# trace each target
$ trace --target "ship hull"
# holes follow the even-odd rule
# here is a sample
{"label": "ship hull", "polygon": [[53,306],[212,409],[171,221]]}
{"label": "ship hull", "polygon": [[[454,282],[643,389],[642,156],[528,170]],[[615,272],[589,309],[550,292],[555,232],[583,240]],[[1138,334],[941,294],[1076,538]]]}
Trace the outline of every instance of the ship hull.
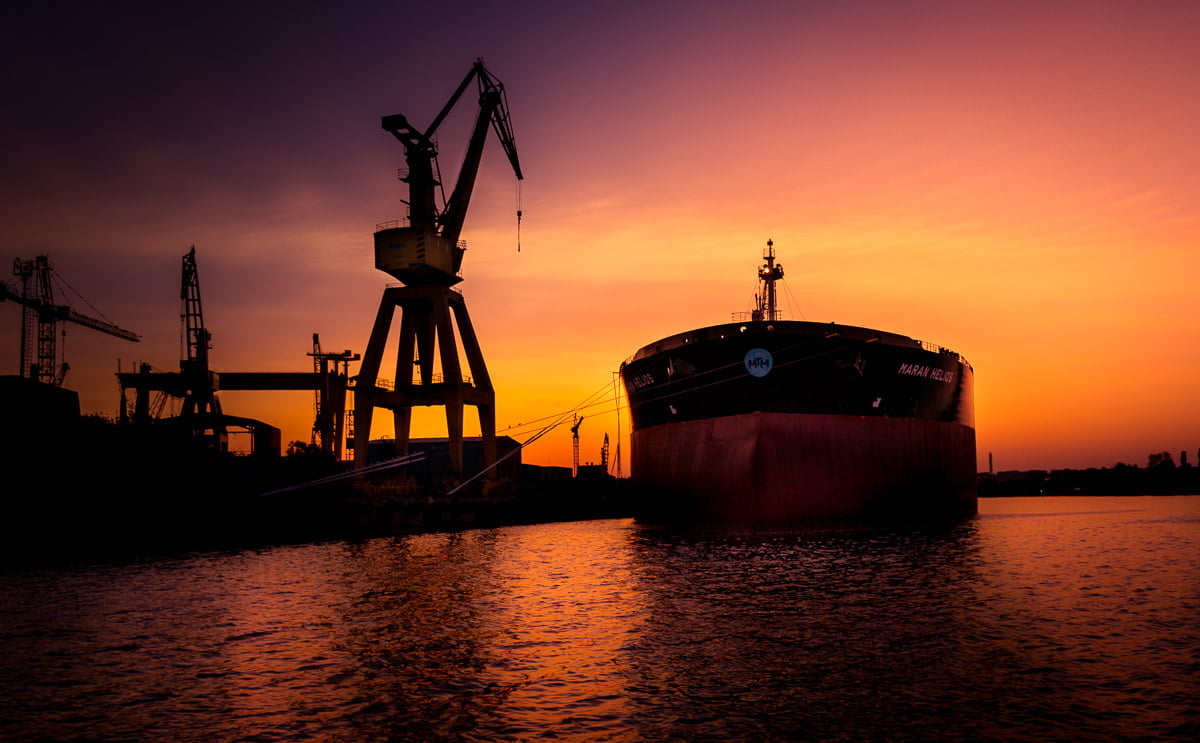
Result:
{"label": "ship hull", "polygon": [[621,367],[632,414],[631,469],[639,497],[637,515],[646,520],[702,519],[735,522],[761,522],[973,513],[976,505],[973,371],[959,355],[906,337],[862,328],[811,323],[778,322],[715,326],[667,338],[640,350]]}
{"label": "ship hull", "polygon": [[633,480],[641,485],[639,515],[645,519],[668,520],[677,517],[736,522],[974,513],[976,507],[974,430],[959,424],[931,421],[859,418],[854,416],[758,412],[664,425],[632,433]]}

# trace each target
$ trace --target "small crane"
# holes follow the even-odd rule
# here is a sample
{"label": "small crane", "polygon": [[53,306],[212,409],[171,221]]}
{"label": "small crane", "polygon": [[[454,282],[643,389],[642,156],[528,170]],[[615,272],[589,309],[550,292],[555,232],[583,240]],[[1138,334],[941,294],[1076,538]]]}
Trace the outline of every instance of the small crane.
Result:
{"label": "small crane", "polygon": [[313,351],[307,355],[313,358],[315,383],[315,415],[310,444],[325,452],[332,453],[335,459],[341,460],[343,438],[344,416],[337,412],[345,410],[346,382],[350,362],[359,360],[360,356],[347,349],[340,352],[322,352],[318,332],[312,335]]}
{"label": "small crane", "polygon": [[573,477],[577,477],[579,469],[579,429],[585,417],[574,414],[574,424],[571,428],[573,443],[573,466],[572,473]]}
{"label": "small crane", "polygon": [[109,322],[84,315],[67,306],[54,304],[53,280],[57,275],[45,254],[30,260],[14,259],[14,275],[21,279],[21,289],[19,293],[0,281],[0,301],[12,300],[24,307],[20,355],[20,376],[46,384],[62,386],[69,366],[65,361],[59,366],[57,355],[57,325],[59,321],[70,322],[132,342],[140,342],[140,336]]}
{"label": "small crane", "polygon": [[185,416],[210,414],[220,417],[222,410],[216,394],[217,382],[210,369],[208,352],[211,348],[211,335],[204,324],[195,251],[195,246],[191,246],[189,253],[185,254],[182,261],[181,286],[181,317],[186,347],[186,358],[180,361],[181,372],[187,381],[188,392],[184,399],[181,414]]}

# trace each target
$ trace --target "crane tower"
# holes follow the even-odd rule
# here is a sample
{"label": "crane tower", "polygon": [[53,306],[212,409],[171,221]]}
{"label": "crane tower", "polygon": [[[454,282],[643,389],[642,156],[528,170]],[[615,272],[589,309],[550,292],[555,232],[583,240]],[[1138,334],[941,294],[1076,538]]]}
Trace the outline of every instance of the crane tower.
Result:
{"label": "crane tower", "polygon": [[127,341],[138,342],[141,336],[106,321],[81,314],[67,305],[56,305],[53,291],[53,279],[56,274],[46,254],[30,260],[14,259],[13,274],[21,280],[21,291],[17,293],[0,282],[0,302],[10,299],[23,306],[23,318],[20,353],[20,376],[45,384],[61,386],[69,366],[65,361],[60,366],[58,360],[59,350],[56,345],[58,321],[71,322]]}
{"label": "crane tower", "polygon": [[[496,133],[518,180],[523,178],[512,132],[503,86],[478,60],[430,125],[422,132],[401,115],[384,116],[381,126],[404,145],[407,168],[401,177],[409,192],[407,219],[379,224],[374,235],[376,267],[405,284],[385,289],[362,362],[355,389],[355,462],[366,465],[372,417],[376,407],[392,411],[397,455],[407,454],[413,406],[445,406],[451,475],[462,478],[464,405],[475,405],[479,416],[485,469],[496,461],[494,391],[462,294],[450,288],[462,280],[460,269],[466,246],[459,239],[472,193],[489,127]],[[441,185],[434,137],[442,122],[474,80],[477,84],[479,109],[456,185],[440,210],[436,195]],[[378,376],[396,309],[401,311],[395,378],[391,390]],[[462,374],[455,328],[468,364],[470,376]],[[434,374],[435,348],[442,375]]]}

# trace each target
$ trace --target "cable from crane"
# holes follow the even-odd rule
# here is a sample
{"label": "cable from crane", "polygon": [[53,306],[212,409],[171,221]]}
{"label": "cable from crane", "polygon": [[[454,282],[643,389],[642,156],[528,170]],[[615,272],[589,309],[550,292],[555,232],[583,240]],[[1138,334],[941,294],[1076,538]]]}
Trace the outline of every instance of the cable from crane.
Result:
{"label": "cable from crane", "polygon": [[[103,313],[93,305],[81,294],[60,274],[52,268],[50,270],[51,279],[59,286],[60,290],[66,290],[62,293],[69,293],[73,295],[90,309],[93,314],[108,323],[115,324]],[[68,305],[71,303],[68,299]]]}
{"label": "cable from crane", "polygon": [[517,252],[521,253],[520,237],[520,233],[522,217],[522,189],[523,179],[517,179],[515,184],[516,188],[516,210],[517,224],[516,228]]}

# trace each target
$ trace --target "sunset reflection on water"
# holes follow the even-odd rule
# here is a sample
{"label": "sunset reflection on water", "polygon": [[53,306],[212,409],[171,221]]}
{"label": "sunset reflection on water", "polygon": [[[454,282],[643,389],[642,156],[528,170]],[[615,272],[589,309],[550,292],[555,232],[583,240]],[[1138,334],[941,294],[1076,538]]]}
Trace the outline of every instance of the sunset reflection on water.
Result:
{"label": "sunset reflection on water", "polygon": [[634,526],[628,521],[582,522],[406,537],[357,545],[342,563],[354,597],[340,606],[344,616],[330,629],[338,638],[335,645],[353,658],[335,684],[354,688],[347,720],[361,739],[391,735],[398,729],[417,737],[486,740],[535,737],[552,730],[564,735],[595,739],[621,738],[629,729],[622,654],[638,631],[643,603],[633,586],[630,541]]}
{"label": "sunset reflection on water", "polygon": [[[973,590],[979,607],[970,617],[978,635],[971,644],[989,648],[984,669],[1004,687],[1019,692],[996,700],[1000,714],[1056,718],[1064,735],[1077,726],[1100,727],[1114,738],[1183,739],[1200,732],[1200,676],[1196,674],[1200,635],[1200,497],[1146,497],[1126,498],[1055,497],[984,500],[981,504],[982,534],[979,557],[988,568],[985,579],[963,587]],[[1191,707],[1191,728],[1180,727],[1176,712]]]}
{"label": "sunset reflection on water", "polygon": [[0,572],[0,740],[272,740],[569,740],[573,741],[866,739],[1191,740],[1200,732],[1200,689],[1195,660],[1200,654],[1200,497],[987,500],[971,520],[926,527],[740,531],[648,528],[628,520],[578,522],[197,554],[127,563]]}
{"label": "sunset reflection on water", "polygon": [[632,528],[614,528],[612,523],[579,522],[548,530],[538,527],[512,529],[495,557],[493,582],[480,605],[483,623],[492,627],[486,674],[506,694],[495,712],[506,731],[526,735],[550,729],[579,734],[619,731],[629,716],[629,702],[625,693],[627,649],[639,637],[646,604],[636,585],[630,539]]}

